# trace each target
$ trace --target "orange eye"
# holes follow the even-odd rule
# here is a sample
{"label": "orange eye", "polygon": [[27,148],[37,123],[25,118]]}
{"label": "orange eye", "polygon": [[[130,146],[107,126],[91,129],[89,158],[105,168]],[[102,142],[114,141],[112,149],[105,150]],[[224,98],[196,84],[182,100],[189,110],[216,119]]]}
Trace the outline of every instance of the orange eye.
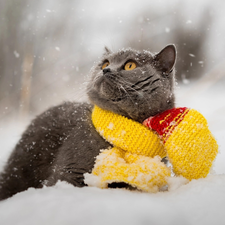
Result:
{"label": "orange eye", "polygon": [[109,62],[105,62],[102,66],[102,70],[108,66],[109,66],[110,63]]}
{"label": "orange eye", "polygon": [[136,68],[136,63],[132,62],[128,62],[127,64],[126,62],[124,69],[127,70],[132,70]]}

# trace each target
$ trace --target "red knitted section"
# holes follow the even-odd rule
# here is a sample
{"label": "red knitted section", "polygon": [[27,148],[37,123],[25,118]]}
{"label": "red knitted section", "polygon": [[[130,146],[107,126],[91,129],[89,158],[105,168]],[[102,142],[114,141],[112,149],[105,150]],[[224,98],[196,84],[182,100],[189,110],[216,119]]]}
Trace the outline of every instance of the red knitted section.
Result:
{"label": "red knitted section", "polygon": [[184,116],[188,113],[189,109],[185,107],[181,107],[179,108],[175,108],[168,110],[153,117],[150,117],[143,122],[143,126],[144,125],[151,129],[156,131],[162,139],[165,144],[166,141],[172,133],[176,126],[183,120]]}

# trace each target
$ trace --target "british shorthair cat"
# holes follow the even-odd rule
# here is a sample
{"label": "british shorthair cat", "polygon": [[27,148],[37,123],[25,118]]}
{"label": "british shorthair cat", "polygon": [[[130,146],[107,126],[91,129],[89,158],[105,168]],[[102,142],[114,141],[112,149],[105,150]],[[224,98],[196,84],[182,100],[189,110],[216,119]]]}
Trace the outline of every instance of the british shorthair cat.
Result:
{"label": "british shorthair cat", "polygon": [[43,113],[33,120],[24,133],[9,158],[4,170],[0,176],[0,200],[5,199],[30,187],[38,188],[54,185],[58,180],[65,181],[79,187],[85,186],[83,173],[91,172],[95,162],[95,157],[100,153],[100,149],[105,149],[110,147],[110,143],[106,142],[97,132],[92,123],[91,117],[93,105],[97,105],[101,108],[105,109],[132,119],[141,123],[147,118],[174,107],[174,66],[176,59],[176,50],[174,45],[169,45],[156,54],[146,51],[141,52],[130,49],[121,50],[117,52],[112,52],[106,48],[103,56],[99,63],[93,67],[91,71],[90,80],[87,86],[87,94],[91,103],[86,103],[66,102],[58,106],[53,107]]}

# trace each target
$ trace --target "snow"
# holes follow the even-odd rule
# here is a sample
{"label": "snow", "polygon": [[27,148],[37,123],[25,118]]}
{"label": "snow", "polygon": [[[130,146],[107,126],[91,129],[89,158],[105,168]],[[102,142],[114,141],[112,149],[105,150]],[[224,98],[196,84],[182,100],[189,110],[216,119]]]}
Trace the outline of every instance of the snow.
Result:
{"label": "snow", "polygon": [[195,55],[190,53],[189,56],[194,57],[195,57]]}
{"label": "snow", "polygon": [[[138,224],[174,225],[178,224],[187,225],[209,225],[213,224],[220,225],[224,225],[225,183],[225,135],[224,98],[225,90],[221,87],[219,90],[219,84],[213,88],[206,86],[209,85],[202,80],[200,85],[184,86],[177,89],[177,105],[181,107],[185,106],[194,108],[201,112],[207,119],[211,130],[218,142],[220,152],[214,164],[214,171],[206,179],[193,180],[186,184],[186,180],[180,177],[169,180],[170,184],[170,191],[159,192],[154,194],[120,189],[102,189],[94,187],[90,187],[78,188],[64,182],[58,182],[55,186],[38,189],[31,188],[26,191],[17,194],[11,198],[0,202],[0,224],[36,225],[61,224],[65,225],[84,224],[103,225],[119,224],[140,225]],[[19,124],[14,122],[13,124],[0,124],[0,141],[1,145],[0,158],[0,170],[6,160],[15,144],[19,138],[21,133],[25,128],[27,124]]]}
{"label": "snow", "polygon": [[60,51],[60,49],[57,45],[55,48],[56,51]]}
{"label": "snow", "polygon": [[20,55],[16,50],[13,52],[15,57],[18,58],[20,57]]}
{"label": "snow", "polygon": [[225,199],[224,191],[225,185],[225,175],[216,175],[207,178],[192,182],[173,191],[154,194],[148,194],[134,191],[106,189],[100,189],[91,187],[77,188],[63,182],[58,182],[56,186],[36,190],[32,188],[26,191],[16,195],[12,198],[5,201],[0,204],[0,216],[1,224],[18,224],[29,225],[52,224],[56,225],[67,224],[92,224],[101,225],[122,224],[137,225],[145,224],[170,225],[180,224],[184,225],[199,224],[209,225],[214,224],[224,224],[223,207]]}
{"label": "snow", "polygon": [[170,28],[166,27],[165,30],[166,33],[169,33],[170,32]]}
{"label": "snow", "polygon": [[114,124],[111,122],[110,122],[107,128],[111,130],[115,129],[114,128]]}

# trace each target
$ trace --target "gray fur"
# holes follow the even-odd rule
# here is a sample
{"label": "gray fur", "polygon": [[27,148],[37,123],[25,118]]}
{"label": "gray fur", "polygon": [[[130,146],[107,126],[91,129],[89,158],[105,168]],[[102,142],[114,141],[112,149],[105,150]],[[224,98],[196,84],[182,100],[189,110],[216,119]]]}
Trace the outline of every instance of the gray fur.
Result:
{"label": "gray fur", "polygon": [[[59,180],[67,181],[75,186],[81,187],[85,185],[83,179],[83,174],[92,170],[95,160],[101,149],[105,149],[111,146],[96,131],[92,124],[91,117],[91,113],[94,103],[100,107],[128,117],[140,122],[147,118],[165,110],[174,107],[174,96],[173,92],[174,74],[173,70],[176,54],[175,47],[171,45],[162,50],[159,54],[154,55],[147,51],[140,52],[129,49],[113,53],[107,49],[102,59],[92,70],[91,78],[87,88],[87,93],[92,104],[67,102],[59,106],[51,108],[33,120],[22,136],[11,155],[0,177],[0,199],[5,199],[30,187],[40,188],[44,185],[50,186],[55,184]],[[138,66],[134,70],[128,71],[124,71],[124,64],[129,60],[135,61]],[[102,65],[107,60],[110,64],[103,73],[101,69]]]}

